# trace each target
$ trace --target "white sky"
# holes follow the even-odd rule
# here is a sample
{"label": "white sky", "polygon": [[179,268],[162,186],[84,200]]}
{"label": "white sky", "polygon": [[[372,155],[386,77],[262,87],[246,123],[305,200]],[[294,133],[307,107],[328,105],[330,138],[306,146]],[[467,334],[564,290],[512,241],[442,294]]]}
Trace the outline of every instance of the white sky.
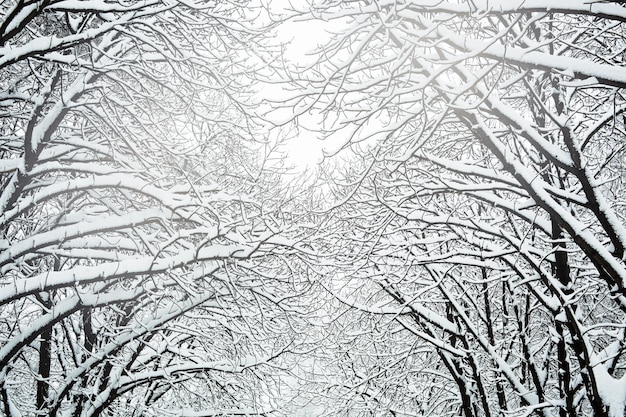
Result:
{"label": "white sky", "polygon": [[[325,142],[319,140],[320,125],[314,116],[309,114],[303,114],[298,120],[299,129],[285,128],[289,132],[291,139],[285,143],[281,150],[286,152],[286,165],[294,166],[296,173],[314,169],[317,164],[322,161]],[[288,22],[280,25],[276,32],[276,44],[282,44],[284,48],[283,58],[287,61],[300,65],[311,63],[316,59],[311,54],[328,36],[323,27],[324,23],[319,21],[313,22],[308,21],[304,22]],[[273,12],[278,13],[282,10],[291,8],[295,6],[306,9],[306,2],[302,0],[266,0]],[[273,97],[279,96],[281,92],[279,88],[273,91],[271,85],[263,92]],[[288,117],[288,113],[276,112],[282,117]]]}

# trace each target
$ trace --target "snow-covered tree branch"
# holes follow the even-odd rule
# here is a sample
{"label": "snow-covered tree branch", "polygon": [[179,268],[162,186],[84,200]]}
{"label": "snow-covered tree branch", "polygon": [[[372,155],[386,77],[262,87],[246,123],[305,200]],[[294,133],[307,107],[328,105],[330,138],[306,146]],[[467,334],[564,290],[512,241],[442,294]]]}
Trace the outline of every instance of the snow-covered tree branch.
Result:
{"label": "snow-covered tree branch", "polygon": [[333,186],[338,196],[332,214],[336,220],[335,249],[328,249],[339,270],[326,285],[350,318],[337,321],[336,342],[331,350],[337,374],[319,379],[337,390],[336,402],[357,415],[464,415],[468,417],[504,415],[624,415],[626,394],[625,362],[626,286],[624,209],[625,131],[624,5],[614,2],[397,1],[314,2],[307,8],[294,6],[291,17],[296,22],[315,22],[330,32],[313,65],[286,65],[285,83],[295,115],[319,111],[329,146],[350,161],[343,180]]}
{"label": "snow-covered tree branch", "polygon": [[0,4],[0,402],[0,414],[8,416],[195,415],[272,413],[280,369],[273,359],[287,351],[295,339],[294,322],[302,310],[292,300],[303,288],[293,277],[295,240],[266,192],[274,186],[258,157],[252,129],[232,99],[233,90],[244,98],[246,88],[238,74],[243,68],[235,64],[224,66],[236,50],[242,56],[261,31],[243,2],[182,1],[102,1],[13,1]]}

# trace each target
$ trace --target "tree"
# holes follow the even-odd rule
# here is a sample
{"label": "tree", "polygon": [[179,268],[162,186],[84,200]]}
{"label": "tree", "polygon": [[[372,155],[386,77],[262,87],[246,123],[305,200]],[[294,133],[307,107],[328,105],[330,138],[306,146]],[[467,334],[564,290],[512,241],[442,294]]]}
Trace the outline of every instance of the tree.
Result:
{"label": "tree", "polygon": [[625,364],[626,285],[624,216],[626,73],[624,66],[626,8],[617,2],[562,1],[551,5],[532,1],[318,1],[292,13],[293,20],[323,24],[334,35],[318,52],[316,64],[305,68],[286,64],[285,85],[291,86],[293,113],[322,112],[327,139],[353,158],[342,182],[334,187],[337,196],[332,214],[336,233],[321,243],[338,268],[325,284],[351,315],[337,343],[345,352],[336,375],[328,380],[354,415],[464,415],[468,417],[504,415],[624,416],[626,392]]}
{"label": "tree", "polygon": [[5,416],[194,415],[260,415],[274,412],[278,369],[272,360],[286,351],[296,338],[297,309],[292,297],[303,289],[292,273],[298,266],[293,254],[298,238],[280,216],[280,207],[267,196],[271,175],[254,156],[258,145],[251,140],[252,128],[239,112],[231,93],[246,94],[233,53],[241,54],[257,34],[243,2],[175,1],[18,1],[0,4],[0,279],[0,408]]}

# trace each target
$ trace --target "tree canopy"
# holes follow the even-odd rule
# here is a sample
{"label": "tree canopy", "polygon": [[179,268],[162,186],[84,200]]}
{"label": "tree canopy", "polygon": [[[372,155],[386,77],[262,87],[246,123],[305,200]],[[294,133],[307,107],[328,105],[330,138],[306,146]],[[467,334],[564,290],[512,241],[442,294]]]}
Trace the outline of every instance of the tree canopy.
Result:
{"label": "tree canopy", "polygon": [[[236,415],[457,416],[623,416],[626,411],[626,189],[626,7],[618,1],[533,1],[314,0],[306,2],[207,1],[5,1],[0,8],[0,410],[6,416],[232,416]],[[280,158],[280,142],[297,140],[305,129],[325,143],[328,157],[314,174],[290,172]],[[311,52],[290,54],[289,40],[310,36]]]}

